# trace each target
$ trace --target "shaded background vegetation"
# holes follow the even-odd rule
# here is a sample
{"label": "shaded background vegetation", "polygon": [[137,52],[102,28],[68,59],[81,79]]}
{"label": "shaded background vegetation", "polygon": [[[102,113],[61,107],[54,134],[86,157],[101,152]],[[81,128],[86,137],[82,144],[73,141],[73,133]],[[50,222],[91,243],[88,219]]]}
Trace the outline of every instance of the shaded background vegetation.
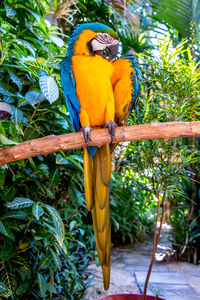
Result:
{"label": "shaded background vegetation", "polygon": [[[150,122],[185,121],[196,121],[200,120],[199,89],[199,26],[200,16],[199,1],[149,1],[51,1],[27,0],[5,0],[0,3],[0,117],[0,147],[13,145],[23,141],[52,134],[64,134],[73,130],[66,108],[60,81],[60,63],[66,52],[66,44],[75,23],[97,21],[107,24],[119,32],[121,43],[121,52],[132,54],[139,61],[143,75],[142,91],[138,107],[130,116],[129,124],[142,124]],[[72,151],[53,153],[45,157],[41,156],[5,165],[0,170],[0,298],[19,299],[82,299],[86,287],[90,284],[86,267],[89,260],[95,256],[95,247],[90,215],[87,211],[84,198],[82,149]],[[158,203],[166,194],[166,220],[172,224],[174,232],[173,243],[179,258],[196,263],[200,261],[200,190],[199,139],[182,139],[163,141],[158,140],[138,142],[119,146],[116,150],[113,159],[113,170],[110,190],[112,234],[112,244],[117,245],[144,240],[152,231],[155,213]]]}

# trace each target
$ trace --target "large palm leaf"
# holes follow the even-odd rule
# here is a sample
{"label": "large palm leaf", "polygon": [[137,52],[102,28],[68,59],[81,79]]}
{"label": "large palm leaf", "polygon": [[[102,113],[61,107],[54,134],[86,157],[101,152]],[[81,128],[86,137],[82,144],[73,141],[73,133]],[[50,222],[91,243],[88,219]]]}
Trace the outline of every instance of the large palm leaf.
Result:
{"label": "large palm leaf", "polygon": [[150,0],[154,14],[153,15],[159,22],[163,22],[167,23],[177,29],[181,36],[181,38],[187,38],[191,36],[191,25],[193,25],[194,31],[197,38],[199,34],[200,16],[200,0],[164,0],[166,1],[160,0]]}

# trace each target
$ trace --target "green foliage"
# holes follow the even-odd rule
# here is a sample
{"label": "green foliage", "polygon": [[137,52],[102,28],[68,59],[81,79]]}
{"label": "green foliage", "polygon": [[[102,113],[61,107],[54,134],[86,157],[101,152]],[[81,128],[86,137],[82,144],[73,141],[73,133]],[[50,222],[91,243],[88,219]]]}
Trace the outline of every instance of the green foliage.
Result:
{"label": "green foliage", "polygon": [[[113,172],[112,176],[110,201],[111,209],[112,238],[114,245],[122,244],[133,243],[137,242],[138,240],[142,241],[147,235],[152,233],[155,205],[150,198],[148,202],[145,200],[149,198],[149,193],[145,189],[141,189],[141,185],[142,179],[145,181],[147,179],[145,178],[136,178],[134,184],[132,181],[133,172],[126,172],[122,179],[120,175],[122,174],[120,170]],[[130,161],[125,160],[128,165],[130,168]]]}
{"label": "green foliage", "polygon": [[[57,84],[59,74],[58,63],[53,69],[51,65],[45,65],[51,57],[65,53],[65,47],[58,47],[55,43],[51,41],[52,34],[56,32],[57,38],[63,42],[59,36],[60,32],[59,28],[52,27],[49,22],[44,20],[45,14],[45,10],[39,1],[27,1],[26,6],[22,0],[15,3],[11,1],[3,1],[0,5],[2,11],[1,18],[1,29],[0,34],[1,38],[0,49],[0,64],[1,68],[0,75],[0,89],[1,101],[11,104],[12,112],[10,122],[7,121],[7,127],[12,127],[11,122],[20,123],[30,128],[32,124],[31,111],[28,104],[33,105],[39,104],[46,99],[44,107],[48,108],[48,100],[51,103],[56,101],[59,96],[59,92]],[[1,132],[2,136],[5,133]]]}
{"label": "green foliage", "polygon": [[[79,299],[83,293],[87,282],[87,278],[88,274],[85,269],[92,254],[91,249],[94,249],[94,240],[91,225],[86,225],[92,220],[88,220],[87,211],[82,194],[83,189],[82,174],[82,168],[77,161],[75,155],[72,155],[72,163],[70,160],[70,154],[66,155],[62,153],[63,158],[69,162],[66,165],[56,164],[56,155],[51,155],[45,158],[40,157],[14,163],[1,169],[2,187],[0,193],[1,200],[0,205],[1,214],[0,219],[0,262],[2,265],[0,277],[3,283],[2,292],[6,295],[12,292],[13,299],[29,298],[38,299],[44,298],[62,299],[63,297]],[[5,284],[5,291],[3,288]]]}
{"label": "green foliage", "polygon": [[165,21],[164,22],[169,24],[176,28],[183,38],[189,38],[189,37],[193,38],[194,31],[198,38],[197,41],[198,43],[199,37],[200,11],[200,4],[198,0],[191,0],[193,1],[188,0],[184,1],[178,0],[168,0],[164,2],[160,0],[150,0],[154,12],[157,12],[153,17],[161,22]]}
{"label": "green foliage", "polygon": [[[199,228],[200,222],[199,214],[200,210],[200,194],[199,171],[200,173],[199,163],[191,164],[189,168],[190,170],[190,180],[186,177],[181,183],[177,184],[176,191],[176,195],[177,195],[175,199],[170,199],[172,210],[170,219],[174,230],[172,238],[172,241],[178,257],[179,259],[184,260],[195,263],[198,263],[199,259],[200,232]],[[196,146],[199,150],[199,141],[197,141]]]}
{"label": "green foliage", "polygon": [[[148,98],[144,100],[142,99],[143,104],[141,110],[146,113],[142,116],[139,114],[140,122],[145,123],[156,120],[163,122],[164,121],[190,121],[194,120],[194,113],[197,120],[199,117],[200,110],[199,101],[199,81],[200,77],[199,70],[199,63],[195,63],[192,58],[189,48],[185,49],[185,45],[186,41],[180,43],[174,48],[168,36],[164,38],[164,42],[160,43],[158,57],[152,59],[148,56],[142,55],[149,58],[145,62],[147,69],[144,80],[144,91],[147,92]],[[189,59],[185,61],[184,54],[187,51]],[[151,83],[149,86],[149,80]]]}
{"label": "green foliage", "polygon": [[[2,297],[10,296],[15,299],[28,298],[40,299],[41,297],[45,299],[51,298],[54,293],[54,299],[60,299],[65,296],[76,298],[76,294],[85,289],[81,279],[82,273],[84,278],[87,276],[84,269],[88,262],[88,258],[85,245],[75,241],[76,232],[72,227],[67,233],[64,228],[70,225],[68,218],[62,220],[57,210],[52,206],[43,202],[35,203],[30,199],[21,197],[15,198],[12,202],[8,202],[4,199],[8,208],[1,217],[0,222],[0,261],[2,265],[0,276],[2,282],[1,293]],[[78,253],[75,261],[72,255],[75,249]],[[84,249],[84,258],[81,256]],[[65,220],[65,225],[62,221]],[[20,186],[20,179],[18,183]]]}
{"label": "green foliage", "polygon": [[[0,168],[0,293],[0,297],[14,299],[80,299],[84,292],[87,281],[88,274],[85,269],[93,253],[94,239],[91,225],[84,225],[91,222],[83,199],[83,169],[80,149],[66,153],[52,154],[47,157],[40,156],[23,161],[15,162]],[[10,118],[0,120],[0,137],[1,145],[8,146],[32,139],[52,134],[62,134],[72,131],[72,126],[64,105],[64,100],[60,82],[59,65],[66,51],[63,41],[60,37],[60,29],[52,26],[45,19],[47,3],[41,6],[41,1],[14,2],[9,0],[1,2],[0,6],[1,10],[0,49],[1,60],[0,83],[0,101],[9,104],[12,112]]]}
{"label": "green foliage", "polygon": [[192,219],[188,218],[189,213],[188,211],[189,207],[185,204],[179,205],[181,204],[179,201],[178,205],[180,206],[175,206],[171,218],[171,222],[176,233],[176,234],[173,241],[174,246],[180,256],[180,259],[183,259],[182,255],[186,252],[187,254],[187,248],[193,248],[198,247],[199,242],[200,234],[198,226],[198,218],[194,219]]}
{"label": "green foliage", "polygon": [[[149,140],[131,143],[116,149],[115,154],[115,176],[112,185],[112,199],[111,203],[112,207],[113,224],[118,236],[123,232],[124,239],[130,240],[130,233],[134,232],[133,237],[137,239],[137,232],[148,232],[152,223],[151,217],[158,202],[161,202],[163,197],[174,206],[174,212],[172,216],[172,223],[176,232],[175,240],[182,236],[182,244],[188,234],[194,237],[190,242],[195,243],[195,247],[199,247],[199,199],[196,192],[195,197],[187,196],[187,208],[192,206],[195,213],[184,227],[182,220],[187,220],[184,215],[180,218],[184,210],[187,189],[179,187],[185,182],[189,182],[193,177],[199,185],[199,176],[194,177],[194,172],[198,174],[199,167],[195,170],[194,166],[198,166],[200,161],[199,150],[200,150],[198,141],[190,140],[182,138],[176,138],[168,140]],[[150,53],[141,55],[139,59],[143,66],[144,78],[142,88],[142,93],[137,109],[130,115],[129,124],[141,124],[157,122],[184,121],[198,121],[200,117],[199,95],[200,81],[199,64],[194,62],[190,54],[190,50],[185,48],[185,42],[180,43],[174,48],[168,36],[159,46],[159,50],[156,58]],[[184,52],[188,53],[188,60],[185,60]],[[180,207],[183,207],[177,213],[175,208]],[[124,182],[120,187],[120,181]],[[177,229],[181,227],[181,232]],[[187,216],[188,211],[184,212]]]}

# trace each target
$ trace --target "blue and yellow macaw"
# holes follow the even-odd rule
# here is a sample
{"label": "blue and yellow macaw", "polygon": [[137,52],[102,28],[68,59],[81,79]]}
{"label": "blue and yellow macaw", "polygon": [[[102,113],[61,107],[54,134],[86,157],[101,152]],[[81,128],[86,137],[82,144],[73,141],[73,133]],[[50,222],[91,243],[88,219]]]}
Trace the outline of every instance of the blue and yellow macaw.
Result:
{"label": "blue and yellow macaw", "polygon": [[93,128],[107,127],[111,136],[111,143],[113,142],[115,127],[121,125],[125,125],[131,111],[136,105],[139,93],[139,71],[133,58],[124,56],[114,60],[117,55],[119,42],[117,33],[107,26],[99,23],[84,23],[76,26],[69,40],[68,45],[67,53],[61,64],[61,77],[62,85],[68,109],[75,131],[82,130],[86,144],[84,148],[84,170],[85,196],[88,210],[92,213],[94,231],[99,261],[103,271],[104,289],[109,289],[110,273],[110,257],[111,237],[110,216],[109,193],[109,185],[111,173],[111,153],[112,145],[107,144],[100,147],[89,147],[90,133]]}

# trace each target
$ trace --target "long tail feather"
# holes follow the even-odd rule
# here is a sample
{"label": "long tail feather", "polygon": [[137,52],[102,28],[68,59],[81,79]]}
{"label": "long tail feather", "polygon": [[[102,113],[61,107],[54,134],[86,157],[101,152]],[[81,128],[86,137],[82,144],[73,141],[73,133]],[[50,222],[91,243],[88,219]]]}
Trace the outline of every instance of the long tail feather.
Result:
{"label": "long tail feather", "polygon": [[102,267],[105,261],[105,250],[102,250],[101,246],[100,245],[99,236],[99,232],[97,226],[96,216],[96,212],[95,208],[93,209],[92,210],[92,216],[93,222],[93,226],[95,237],[96,244],[99,261],[99,263]]}
{"label": "long tail feather", "polygon": [[111,158],[110,145],[103,145],[95,152],[94,163],[86,148],[84,150],[84,165],[85,187],[85,193],[87,205],[88,209],[91,210],[92,214],[94,231],[99,262],[102,267],[104,285],[104,289],[109,289],[110,273],[110,258],[111,238],[110,215],[109,192],[109,185],[111,173]]}
{"label": "long tail feather", "polygon": [[94,173],[93,160],[91,156],[90,156],[87,148],[85,146],[84,149],[84,177],[85,193],[85,197],[88,210],[91,211],[94,205]]}
{"label": "long tail feather", "polygon": [[103,209],[106,203],[107,199],[108,190],[111,174],[111,160],[110,145],[107,144],[102,146],[96,151],[94,160],[95,180],[95,196],[97,199],[100,208]]}
{"label": "long tail feather", "polygon": [[99,150],[100,164],[100,169],[102,178],[104,185],[108,187],[110,182],[111,174],[111,159],[110,144],[105,144],[107,145],[102,146]]}
{"label": "long tail feather", "polygon": [[99,232],[102,233],[103,233],[106,225],[109,218],[109,191],[107,187],[107,193],[105,202],[106,202],[104,207],[103,208],[99,207],[99,204],[97,200],[96,199],[96,193],[95,196],[95,207],[97,219],[97,227]]}
{"label": "long tail feather", "polygon": [[102,268],[103,274],[104,288],[106,291],[109,287],[110,277],[110,264],[109,266],[103,265]]}

